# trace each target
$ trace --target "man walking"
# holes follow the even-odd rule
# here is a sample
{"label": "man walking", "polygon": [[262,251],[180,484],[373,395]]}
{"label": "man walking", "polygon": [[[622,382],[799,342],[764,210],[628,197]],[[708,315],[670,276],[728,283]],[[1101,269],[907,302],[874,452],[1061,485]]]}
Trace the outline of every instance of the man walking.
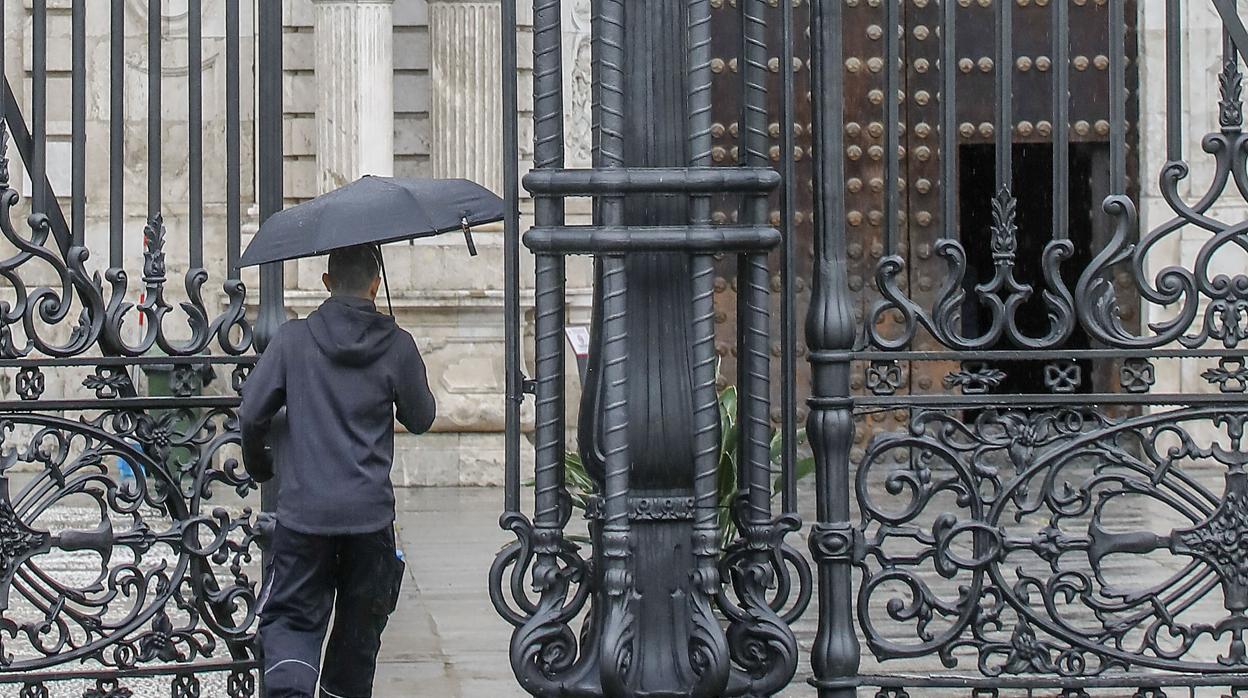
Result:
{"label": "man walking", "polygon": [[[412,336],[397,326],[393,318],[376,311],[375,300],[380,282],[378,249],[368,244],[332,251],[323,281],[332,296],[305,319],[284,324],[246,381],[239,413],[244,463],[255,480],[263,482],[280,473],[276,526],[271,547],[271,573],[258,631],[264,655],[265,696],[272,698],[363,698],[371,696],[380,637],[398,597],[404,564],[397,558],[393,528],[395,501],[391,481],[395,416],[412,434],[428,431],[435,417],[435,405],[421,357]],[[321,667],[320,654],[332,609],[335,618]],[[274,416],[285,407],[285,429],[272,429]]]}

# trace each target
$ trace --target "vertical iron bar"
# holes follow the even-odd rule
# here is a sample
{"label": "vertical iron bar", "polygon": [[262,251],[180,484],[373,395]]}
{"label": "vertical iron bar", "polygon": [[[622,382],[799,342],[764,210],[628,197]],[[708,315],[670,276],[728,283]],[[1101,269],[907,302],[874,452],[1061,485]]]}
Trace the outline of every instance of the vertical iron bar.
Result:
{"label": "vertical iron bar", "polygon": [[120,269],[124,264],[124,228],[125,222],[124,199],[125,138],[124,131],[125,67],[124,47],[125,39],[125,0],[112,0],[110,20],[110,204],[110,229],[109,268]]}
{"label": "vertical iron bar", "polygon": [[820,698],[853,698],[861,654],[853,614],[853,536],[850,518],[850,453],[854,432],[850,386],[851,362],[856,326],[846,267],[845,205],[843,139],[844,104],[842,15],[843,3],[838,0],[816,0],[811,4],[812,86],[812,111],[814,163],[815,260],[806,332],[811,368],[811,399],[807,425],[810,444],[816,461],[817,524],[812,527],[809,543],[813,559],[818,566],[819,624],[811,655],[814,679]]}
{"label": "vertical iron bar", "polygon": [[996,85],[997,95],[995,117],[996,171],[996,191],[1012,191],[1013,101],[1013,1],[997,2],[996,59]]}
{"label": "vertical iron bar", "polygon": [[1066,240],[1069,235],[1069,102],[1070,98],[1069,87],[1069,7],[1067,2],[1053,2],[1052,47],[1054,77],[1053,96],[1053,188],[1054,196],[1052,228],[1054,240]]}
{"label": "vertical iron bar", "polygon": [[796,513],[797,502],[796,483],[797,428],[796,423],[796,359],[797,335],[795,285],[796,263],[796,228],[794,222],[796,175],[794,144],[795,105],[794,90],[793,1],[781,0],[781,88],[780,145],[782,161],[781,212],[784,237],[782,255],[781,279],[782,283],[781,316],[781,429],[782,510],[786,514]]}
{"label": "vertical iron bar", "polygon": [[[611,256],[602,259],[604,289],[602,296],[605,399],[604,416],[604,456],[607,460],[604,506],[605,529],[628,532],[627,502],[628,492],[627,393],[624,388],[626,377],[623,368],[627,352],[627,326],[625,315],[626,265],[623,257]],[[599,142],[601,167],[616,168],[623,166],[624,57],[623,44],[624,0],[601,0],[597,36],[599,64]],[[601,215],[604,227],[623,224],[623,196],[608,196],[601,203]]]}
{"label": "vertical iron bar", "polygon": [[[7,112],[7,104],[9,97],[7,94],[8,86],[7,75],[6,71],[7,67],[4,54],[4,50],[0,46],[0,128],[7,128],[6,116]],[[0,37],[7,36],[6,32],[5,11],[6,9],[4,0],[0,0]],[[10,137],[12,137],[12,130],[8,129]]]}
{"label": "vertical iron bar", "polygon": [[71,9],[71,196],[71,238],[74,246],[83,246],[85,239],[86,179],[86,145],[85,141],[86,115],[86,0],[74,0]]}
{"label": "vertical iron bar", "polygon": [[504,222],[504,307],[506,368],[505,381],[506,400],[505,427],[505,508],[507,513],[518,513],[520,509],[520,409],[523,398],[520,362],[520,345],[518,163],[518,115],[516,35],[516,0],[503,0],[501,4],[502,22],[502,112],[504,196],[506,211]]}
{"label": "vertical iron bar", "polygon": [[188,0],[188,111],[189,199],[189,264],[192,269],[203,268],[203,180],[202,135],[202,13],[201,0]]}
{"label": "vertical iron bar", "polygon": [[1125,0],[1109,0],[1110,82],[1110,122],[1111,194],[1126,194],[1126,106],[1125,13]]}
{"label": "vertical iron bar", "polygon": [[[763,254],[739,255],[738,278],[738,407],[740,430],[740,482],[746,491],[751,523],[764,523],[770,519],[770,426],[769,285],[767,256]],[[742,128],[744,164],[751,167],[768,167],[767,142],[766,86],[767,66],[765,0],[740,0],[743,33],[742,76],[744,90]],[[745,200],[745,221],[756,226],[768,223],[767,196],[752,196]]]}
{"label": "vertical iron bar", "polygon": [[[627,266],[623,256],[600,257],[603,381],[603,432],[604,482],[602,540],[603,582],[606,604],[602,643],[599,649],[599,668],[605,695],[630,695],[626,659],[635,653],[633,626],[634,621],[631,523],[628,502],[631,489],[627,360],[628,353]],[[598,135],[600,166],[614,169],[624,165],[624,4],[623,0],[599,0],[595,35],[599,66]],[[624,217],[624,197],[608,195],[600,203],[600,216],[603,226],[621,225]]]}
{"label": "vertical iron bar", "polygon": [[956,229],[959,212],[956,198],[957,190],[958,129],[956,90],[957,72],[956,27],[957,2],[944,2],[941,35],[941,61],[940,66],[942,82],[941,97],[941,170],[942,218],[949,237],[954,237],[952,232]]}
{"label": "vertical iron bar", "polygon": [[149,219],[161,213],[161,163],[162,125],[161,86],[162,62],[161,58],[162,38],[162,0],[151,0],[148,13],[148,140],[147,205]]}
{"label": "vertical iron bar", "polygon": [[884,202],[884,241],[885,255],[896,255],[899,232],[900,130],[900,106],[899,102],[900,82],[900,32],[903,28],[900,21],[899,0],[884,0],[885,7],[883,24],[886,40],[884,76],[884,136],[885,191]]}
{"label": "vertical iron bar", "polygon": [[[716,388],[716,358],[714,350],[714,260],[706,255],[694,255],[691,265],[693,280],[694,363],[693,374],[695,414],[694,473],[695,519],[695,555],[698,536],[710,536],[712,545],[700,551],[704,558],[713,553],[718,557],[717,484],[720,444],[720,419]],[[694,167],[712,166],[712,136],[711,11],[710,0],[688,0],[689,42],[689,101],[690,165]],[[711,199],[706,196],[694,196],[691,201],[690,220],[693,224],[709,223],[711,216]],[[704,569],[714,572],[715,563]]]}
{"label": "vertical iron bar", "polygon": [[692,262],[693,290],[695,422],[694,467],[695,535],[711,536],[711,541],[717,540],[717,480],[720,451],[720,418],[716,393],[716,355],[714,349],[714,261],[709,255],[694,255]]}
{"label": "vertical iron bar", "polygon": [[[257,8],[259,59],[257,82],[258,99],[257,104],[259,171],[258,192],[260,221],[281,210],[283,204],[282,102],[282,3],[260,2]],[[284,267],[280,262],[262,265],[260,277],[260,309],[255,329],[255,339],[258,351],[263,351],[285,319],[284,298]]]}
{"label": "vertical iron bar", "polygon": [[[711,608],[722,584],[718,566],[722,544],[719,524],[718,479],[722,433],[717,390],[717,357],[715,346],[714,257],[708,254],[694,254],[689,262],[692,279],[693,396],[694,414],[693,472],[694,518],[692,545],[695,568],[691,578],[689,635],[691,646],[699,648],[705,664],[691,695],[718,695],[722,693],[730,676],[730,653],[725,635]],[[712,167],[712,13],[710,0],[687,0],[689,165],[693,167]],[[711,201],[709,196],[695,194],[690,201],[690,222],[696,225],[709,224],[711,220]]]}
{"label": "vertical iron bar", "polygon": [[561,493],[563,489],[561,474],[565,451],[563,421],[564,409],[564,321],[565,307],[564,296],[566,279],[563,256],[555,254],[539,254],[536,259],[535,306],[535,346],[536,416],[535,431],[536,453],[535,476],[535,523],[540,527],[560,529]]}
{"label": "vertical iron bar", "polygon": [[240,135],[241,127],[240,104],[240,15],[239,0],[226,0],[226,125],[226,219],[228,280],[238,279],[240,275],[238,263],[241,250],[241,148]]}
{"label": "vertical iron bar", "polygon": [[[539,528],[561,529],[561,494],[563,490],[563,463],[566,449],[564,423],[565,405],[565,366],[566,264],[562,254],[540,254],[536,260],[535,309],[536,453],[535,478],[535,522]],[[564,162],[560,20],[560,0],[535,0],[533,49],[534,57],[534,166],[539,169],[563,167]],[[561,197],[543,196],[535,199],[535,224],[539,226],[563,225],[564,207]],[[557,564],[552,554],[544,561],[547,566]],[[545,574],[535,567],[535,574]]]}
{"label": "vertical iron bar", "polygon": [[46,0],[32,0],[32,64],[31,92],[32,96],[31,125],[33,148],[31,163],[32,211],[36,213],[47,212],[46,149],[47,36],[47,13]]}
{"label": "vertical iron bar", "polygon": [[[282,2],[258,2],[256,8],[258,52],[257,81],[257,132],[258,168],[257,196],[261,223],[283,207],[282,86]],[[284,304],[284,269],[281,262],[262,265],[260,272],[260,308],[254,331],[254,341],[257,351],[262,352],[286,319]],[[261,487],[262,510],[268,512],[275,510],[280,475]]]}
{"label": "vertical iron bar", "polygon": [[631,464],[629,457],[626,377],[627,347],[627,286],[625,262],[623,256],[609,256],[604,261],[603,313],[605,402],[604,413],[604,454],[606,461],[604,496],[604,531],[627,535],[630,527],[628,506]]}
{"label": "vertical iron bar", "polygon": [[1165,84],[1166,96],[1167,160],[1173,162],[1181,160],[1183,156],[1182,105],[1182,20],[1180,9],[1181,0],[1166,0],[1166,69]]}

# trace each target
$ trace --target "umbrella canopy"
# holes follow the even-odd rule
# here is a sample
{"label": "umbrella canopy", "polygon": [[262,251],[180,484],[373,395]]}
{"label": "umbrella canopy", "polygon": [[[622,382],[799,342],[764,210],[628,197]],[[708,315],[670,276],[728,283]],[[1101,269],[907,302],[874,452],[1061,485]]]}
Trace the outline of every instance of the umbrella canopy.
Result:
{"label": "umbrella canopy", "polygon": [[477,184],[463,179],[426,180],[383,177],[367,175],[355,182],[270,216],[263,224],[238,262],[243,267],[325,254],[335,249],[361,244],[379,244],[463,230],[471,252],[475,253],[468,231],[471,226],[498,221],[504,217],[504,204],[501,198]]}

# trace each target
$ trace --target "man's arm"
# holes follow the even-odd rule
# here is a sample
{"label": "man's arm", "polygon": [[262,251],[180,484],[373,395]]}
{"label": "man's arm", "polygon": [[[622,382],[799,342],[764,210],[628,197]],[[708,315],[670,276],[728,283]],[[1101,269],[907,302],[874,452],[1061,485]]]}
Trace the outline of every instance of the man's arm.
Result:
{"label": "man's arm", "polygon": [[436,416],[436,402],[428,384],[426,367],[413,339],[409,335],[406,339],[407,349],[403,352],[402,363],[395,372],[396,378],[395,400],[397,420],[412,434],[422,434],[429,430]]}
{"label": "man's arm", "polygon": [[286,394],[284,360],[281,337],[283,333],[279,332],[263,354],[243,385],[242,392],[243,399],[239,409],[239,416],[244,467],[256,482],[266,482],[274,476],[273,460],[268,444],[272,418],[285,404]]}

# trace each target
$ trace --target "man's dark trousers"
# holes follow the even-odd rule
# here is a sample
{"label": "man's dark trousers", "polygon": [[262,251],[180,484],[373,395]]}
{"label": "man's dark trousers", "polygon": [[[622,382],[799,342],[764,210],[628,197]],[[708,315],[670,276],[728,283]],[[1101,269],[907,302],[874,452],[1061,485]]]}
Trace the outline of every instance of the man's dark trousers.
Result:
{"label": "man's dark trousers", "polygon": [[[370,698],[381,634],[396,604],[404,566],[397,558],[392,526],[369,534],[324,536],[299,533],[279,524],[274,531],[271,553],[270,588],[261,610],[260,639],[264,654],[264,685],[266,698]],[[321,672],[320,655],[332,609],[334,620]]]}

